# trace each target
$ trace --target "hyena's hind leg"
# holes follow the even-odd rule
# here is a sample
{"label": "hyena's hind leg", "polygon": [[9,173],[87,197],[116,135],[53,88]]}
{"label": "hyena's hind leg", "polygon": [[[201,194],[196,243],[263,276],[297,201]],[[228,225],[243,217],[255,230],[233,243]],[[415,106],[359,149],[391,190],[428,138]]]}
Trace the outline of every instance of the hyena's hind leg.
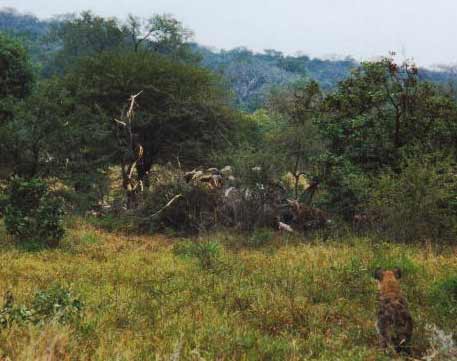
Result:
{"label": "hyena's hind leg", "polygon": [[395,342],[396,347],[396,351],[399,353],[411,354],[411,350],[412,328],[413,328],[411,315],[405,313],[404,317],[404,321],[402,325],[397,325],[397,336]]}
{"label": "hyena's hind leg", "polygon": [[390,340],[388,330],[389,324],[386,319],[382,318],[384,317],[379,317],[376,323],[376,328],[378,335],[378,339],[379,347],[383,348],[384,350],[390,344]]}

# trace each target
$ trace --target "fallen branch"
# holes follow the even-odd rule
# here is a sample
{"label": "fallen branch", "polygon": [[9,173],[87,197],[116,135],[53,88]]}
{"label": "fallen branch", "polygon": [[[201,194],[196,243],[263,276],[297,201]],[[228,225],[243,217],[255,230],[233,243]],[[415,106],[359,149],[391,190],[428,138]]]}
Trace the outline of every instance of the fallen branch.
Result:
{"label": "fallen branch", "polygon": [[149,217],[152,218],[158,215],[168,208],[176,201],[179,199],[184,198],[182,194],[177,194],[179,195],[174,196],[167,204],[158,211]]}

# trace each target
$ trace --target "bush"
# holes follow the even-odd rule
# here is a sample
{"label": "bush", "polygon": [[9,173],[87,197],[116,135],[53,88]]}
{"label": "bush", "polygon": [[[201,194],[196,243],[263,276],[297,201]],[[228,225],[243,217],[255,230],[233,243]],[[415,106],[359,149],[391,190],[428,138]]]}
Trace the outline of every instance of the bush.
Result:
{"label": "bush", "polygon": [[4,214],[8,203],[8,198],[6,193],[2,188],[0,184],[0,216],[1,218]]}
{"label": "bush", "polygon": [[322,165],[321,167],[325,169],[322,173],[323,184],[322,185],[324,190],[317,200],[317,207],[322,208],[339,215],[347,221],[352,220],[353,216],[358,213],[362,213],[362,209],[368,198],[370,180],[361,169],[342,157],[335,157],[325,153],[319,161]]}
{"label": "bush", "polygon": [[405,160],[400,174],[387,172],[374,181],[371,197],[368,203],[368,214],[373,223],[377,225],[377,231],[394,240],[403,241],[426,240],[455,240],[456,220],[456,213],[453,205],[456,195],[456,185],[452,164],[446,160],[436,160],[434,156],[427,157],[413,157]]}
{"label": "bush", "polygon": [[73,295],[71,291],[57,284],[56,284],[45,290],[41,290],[37,291],[30,306],[15,304],[13,295],[9,292],[6,293],[3,307],[0,310],[0,327],[8,327],[14,324],[32,323],[37,324],[52,320],[62,323],[67,323],[80,318],[83,307],[81,300]]}
{"label": "bush", "polygon": [[434,283],[431,288],[430,297],[430,301],[434,307],[436,312],[441,315],[445,318],[457,318],[457,276],[452,276],[447,278],[440,280]]}
{"label": "bush", "polygon": [[[219,226],[226,227],[233,227],[243,231],[251,231],[257,228],[263,228],[276,226],[281,204],[287,205],[286,198],[286,192],[282,186],[267,176],[262,166],[254,169],[241,169],[234,180],[227,179],[228,183],[224,189],[210,189],[206,184],[197,182],[186,183],[182,172],[169,168],[160,169],[157,173],[157,177],[150,191],[145,192],[143,201],[136,213],[137,223],[140,229],[147,232],[162,231],[170,231],[183,235],[194,234],[203,231],[207,231]],[[165,207],[172,200],[172,204]],[[237,187],[228,187],[233,184]]]}
{"label": "bush", "polygon": [[[204,185],[197,185],[187,184],[182,177],[170,179],[170,180],[164,183],[155,185],[152,191],[146,193],[142,205],[137,212],[137,221],[141,230],[150,232],[171,230],[180,234],[192,234],[212,228],[216,223],[216,209],[219,203],[219,199],[220,195],[218,191],[206,189]],[[175,197],[181,195],[167,208],[162,208]]]}
{"label": "bush", "polygon": [[39,290],[35,295],[32,305],[32,309],[35,315],[35,319],[41,322],[46,320],[53,319],[59,322],[64,323],[74,320],[80,317],[83,305],[80,299],[73,295],[71,291],[57,284],[56,284],[45,290]]}
{"label": "bush", "polygon": [[0,327],[8,327],[14,324],[20,323],[19,324],[31,321],[33,313],[30,309],[25,306],[19,306],[14,304],[14,299],[12,294],[8,291],[4,298],[4,304],[0,311]]}
{"label": "bush", "polygon": [[38,179],[25,180],[20,178],[14,178],[10,185],[8,193],[8,201],[5,213],[5,225],[8,232],[16,238],[19,242],[23,243],[32,241],[46,246],[53,247],[57,246],[64,235],[64,231],[62,223],[63,219],[63,206],[61,200],[51,194],[46,183]]}

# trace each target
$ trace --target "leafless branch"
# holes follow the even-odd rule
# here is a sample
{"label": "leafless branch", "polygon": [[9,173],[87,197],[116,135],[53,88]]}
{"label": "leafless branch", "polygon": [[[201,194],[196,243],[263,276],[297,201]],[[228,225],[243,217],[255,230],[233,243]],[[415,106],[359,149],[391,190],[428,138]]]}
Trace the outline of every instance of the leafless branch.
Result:
{"label": "leafless branch", "polygon": [[161,209],[150,216],[152,218],[158,215],[168,208],[172,206],[177,200],[183,198],[183,195],[181,194],[179,194],[175,196],[163,207]]}

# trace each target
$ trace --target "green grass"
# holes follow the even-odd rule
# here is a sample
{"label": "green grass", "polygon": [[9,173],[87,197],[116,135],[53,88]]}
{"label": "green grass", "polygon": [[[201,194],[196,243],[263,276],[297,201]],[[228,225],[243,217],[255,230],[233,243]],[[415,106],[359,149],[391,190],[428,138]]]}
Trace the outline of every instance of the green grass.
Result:
{"label": "green grass", "polygon": [[[376,267],[400,266],[405,274],[402,283],[416,324],[412,356],[418,359],[440,347],[432,337],[428,326],[434,325],[447,333],[456,333],[454,294],[457,271],[457,248],[446,247],[435,250],[429,247],[371,243],[369,239],[351,238],[339,242],[313,240],[308,242],[275,234],[262,237],[255,247],[242,247],[249,236],[221,233],[207,235],[195,246],[188,240],[169,239],[164,236],[142,236],[110,233],[84,221],[73,218],[67,235],[60,249],[31,252],[12,246],[0,224],[0,298],[8,289],[13,293],[18,304],[30,306],[36,293],[57,284],[71,291],[83,304],[82,315],[67,322],[53,320],[37,323],[19,322],[0,329],[0,359],[21,360],[322,360],[390,360],[397,357],[378,349],[375,327],[376,286],[371,274]],[[451,359],[443,354],[442,360]]]}

